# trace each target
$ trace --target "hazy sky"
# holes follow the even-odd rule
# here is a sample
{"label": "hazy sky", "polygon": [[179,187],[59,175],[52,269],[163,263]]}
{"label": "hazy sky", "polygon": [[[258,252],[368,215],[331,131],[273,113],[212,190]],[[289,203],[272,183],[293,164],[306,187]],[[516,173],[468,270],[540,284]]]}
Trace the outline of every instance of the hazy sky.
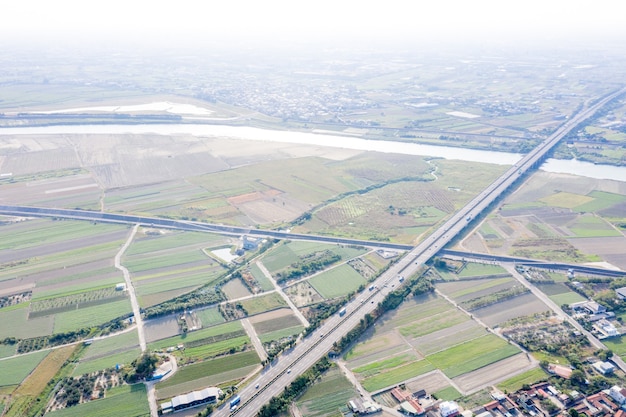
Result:
{"label": "hazy sky", "polygon": [[287,0],[210,0],[206,1],[176,0],[114,0],[100,1],[78,0],[18,0],[5,2],[0,11],[0,33],[5,40],[24,38],[47,39],[63,36],[89,41],[96,38],[113,40],[123,37],[139,40],[187,37],[223,41],[234,37],[252,39],[271,37],[340,39],[365,37],[404,38],[429,41],[483,39],[531,38],[535,39],[572,38],[589,35],[618,39],[626,39],[626,20],[618,0],[380,0],[321,0],[309,1]]}

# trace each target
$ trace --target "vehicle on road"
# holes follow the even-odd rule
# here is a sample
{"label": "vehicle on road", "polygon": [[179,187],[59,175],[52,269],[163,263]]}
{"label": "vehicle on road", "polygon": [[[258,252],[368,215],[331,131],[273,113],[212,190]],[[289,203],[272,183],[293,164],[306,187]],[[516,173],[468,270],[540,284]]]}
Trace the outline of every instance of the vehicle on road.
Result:
{"label": "vehicle on road", "polygon": [[339,316],[344,316],[346,313],[346,309],[345,307],[339,310]]}
{"label": "vehicle on road", "polygon": [[230,404],[230,408],[233,409],[237,407],[241,401],[241,399],[239,395],[237,395],[231,399]]}

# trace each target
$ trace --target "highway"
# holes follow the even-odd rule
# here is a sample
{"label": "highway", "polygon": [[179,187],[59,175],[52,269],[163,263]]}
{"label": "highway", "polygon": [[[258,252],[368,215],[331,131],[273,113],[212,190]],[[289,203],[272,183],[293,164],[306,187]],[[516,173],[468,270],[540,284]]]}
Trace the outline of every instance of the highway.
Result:
{"label": "highway", "polygon": [[0,205],[0,214],[48,217],[52,216],[104,222],[138,224],[148,226],[235,235],[239,236],[244,234],[262,237],[315,240],[331,243],[360,245],[370,247],[403,250],[410,249],[403,258],[394,264],[372,284],[371,290],[367,289],[345,305],[347,312],[344,316],[333,315],[317,330],[297,343],[295,347],[264,369],[259,377],[238,392],[242,403],[232,411],[227,402],[214,412],[213,416],[253,416],[273,397],[281,394],[285,387],[327,353],[333,345],[358,324],[365,314],[372,312],[388,293],[402,285],[400,277],[408,277],[412,274],[465,229],[467,225],[495,202],[527,172],[539,164],[550,150],[569,132],[607,103],[626,91],[621,89],[596,101],[593,105],[585,107],[486,188],[416,247],[409,248],[405,245],[318,236],[293,234],[286,232],[263,230],[203,223],[105,213],[99,212]]}

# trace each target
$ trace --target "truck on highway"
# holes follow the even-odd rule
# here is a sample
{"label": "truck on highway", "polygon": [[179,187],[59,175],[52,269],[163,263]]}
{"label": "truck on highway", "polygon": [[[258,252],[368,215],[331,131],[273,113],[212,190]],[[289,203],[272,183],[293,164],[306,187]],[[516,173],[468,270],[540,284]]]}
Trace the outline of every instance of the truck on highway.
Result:
{"label": "truck on highway", "polygon": [[231,399],[230,404],[230,408],[233,409],[237,407],[241,401],[241,399],[239,395],[237,395]]}
{"label": "truck on highway", "polygon": [[344,316],[346,313],[346,309],[345,307],[339,310],[339,316]]}

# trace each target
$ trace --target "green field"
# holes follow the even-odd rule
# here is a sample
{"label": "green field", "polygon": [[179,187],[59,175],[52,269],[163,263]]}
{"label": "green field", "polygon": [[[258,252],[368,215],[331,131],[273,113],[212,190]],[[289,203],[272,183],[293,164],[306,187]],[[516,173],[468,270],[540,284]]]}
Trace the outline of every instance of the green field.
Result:
{"label": "green field", "polygon": [[510,392],[515,392],[522,388],[526,384],[531,385],[540,381],[548,379],[548,374],[540,368],[538,367],[522,373],[506,380],[496,385],[500,390]]}
{"label": "green field", "polygon": [[61,242],[74,240],[85,237],[102,234],[117,230],[122,230],[128,227],[124,225],[115,225],[82,221],[35,219],[24,223],[23,227],[11,228],[2,227],[3,234],[0,249],[8,249],[15,250],[52,244]]}
{"label": "green field", "polygon": [[54,316],[41,317],[34,319],[28,319],[28,310],[25,304],[21,308],[10,310],[0,309],[0,322],[3,324],[0,327],[0,340],[7,337],[26,338],[47,335],[51,334],[54,326]]}
{"label": "green field", "polygon": [[127,314],[132,311],[130,301],[126,299],[120,301],[110,302],[106,304],[56,314],[54,318],[54,332],[57,333],[65,332],[86,327],[96,326]]}
{"label": "green field", "polygon": [[586,196],[594,198],[593,200],[580,205],[575,207],[574,211],[582,213],[582,212],[589,213],[596,213],[602,210],[610,207],[620,203],[626,201],[626,196],[623,195],[610,193],[602,191],[594,190]]}
{"label": "green field", "polygon": [[174,250],[178,252],[183,248],[198,248],[213,245],[218,243],[224,241],[224,238],[218,235],[203,233],[197,233],[182,231],[169,231],[165,234],[156,236],[148,236],[134,240],[125,253],[128,257],[135,255],[148,254],[161,251]]}
{"label": "green field", "polygon": [[93,341],[85,350],[82,359],[89,359],[109,353],[113,351],[118,350],[135,347],[139,345],[138,337],[136,329],[121,334],[107,337],[103,339]]}
{"label": "green field", "polygon": [[161,383],[157,383],[157,388],[160,390],[187,382],[229,371],[234,369],[246,367],[259,364],[260,360],[255,351],[248,351],[241,353],[221,357],[206,361],[196,363],[179,368],[176,374]]}
{"label": "green field", "polygon": [[250,272],[256,280],[263,291],[269,291],[274,289],[274,285],[272,283],[265,275],[260,269],[256,263],[250,266]]}
{"label": "green field", "polygon": [[323,272],[311,278],[309,282],[313,287],[316,290],[326,299],[344,296],[358,289],[361,285],[365,285],[367,282],[360,274],[347,264],[342,265]]}
{"label": "green field", "polygon": [[300,409],[302,414],[308,417],[324,416],[333,415],[341,410],[345,410],[347,402],[357,394],[353,386],[347,378],[343,375],[338,367],[331,367],[323,376],[310,387],[305,392],[297,401],[297,405]]}
{"label": "green field", "polygon": [[487,279],[477,280],[473,286],[455,291],[449,294],[450,297],[457,299],[477,292],[486,290],[508,283],[516,281],[511,277],[504,277],[502,278]]}
{"label": "green field", "polygon": [[72,373],[73,376],[77,376],[114,367],[119,364],[120,365],[128,364],[139,357],[141,354],[139,347],[136,347],[114,352],[110,354],[103,354],[103,355],[87,359],[81,359],[74,369]]}
{"label": "green field", "polygon": [[202,323],[202,327],[208,327],[223,323],[224,323],[224,319],[215,306],[195,310],[195,313]]}
{"label": "green field", "polygon": [[425,360],[420,360],[407,364],[403,365],[387,371],[365,379],[362,382],[363,387],[369,392],[377,391],[377,390],[401,383],[408,379],[427,373],[435,369],[429,361]]}
{"label": "green field", "polygon": [[283,338],[300,334],[304,330],[304,326],[300,325],[282,329],[259,335],[259,339],[264,343],[272,341],[278,341]]}
{"label": "green field", "polygon": [[575,222],[567,227],[577,238],[593,237],[607,237],[622,236],[622,234],[612,226],[612,225],[601,218],[590,215],[584,215],[576,218]]}
{"label": "green field", "polygon": [[443,401],[453,401],[458,399],[462,397],[462,394],[453,387],[448,387],[441,390],[432,393],[434,397]]}
{"label": "green field", "polygon": [[287,302],[277,293],[273,292],[268,294],[253,298],[240,301],[241,304],[248,313],[248,315],[253,315],[272,310],[283,307],[288,307]]}
{"label": "green field", "polygon": [[0,361],[0,368],[3,370],[0,373],[0,386],[15,385],[20,384],[35,368],[44,358],[48,355],[49,351],[38,351],[31,353],[18,356],[13,358],[5,359]]}
{"label": "green field", "polygon": [[169,347],[175,347],[180,344],[184,344],[212,337],[218,337],[221,335],[238,332],[237,333],[243,332],[243,327],[239,321],[233,321],[207,328],[206,328],[180,335],[160,340],[149,344],[148,347],[151,350],[156,350],[165,349]]}
{"label": "green field", "polygon": [[496,336],[487,333],[487,335],[471,340],[465,342],[437,353],[425,357],[434,367],[439,369],[451,378],[467,373],[519,353],[519,349]]}
{"label": "green field", "polygon": [[55,411],[47,414],[52,417],[81,417],[88,416],[111,417],[149,417],[150,413],[145,386],[142,384],[135,384],[133,385],[126,385],[108,390],[104,399],[96,400],[66,408],[62,410]]}
{"label": "green field", "polygon": [[352,369],[353,372],[360,374],[365,378],[372,376],[385,371],[386,370],[396,368],[404,364],[417,361],[418,357],[414,354],[404,353],[400,353],[400,354],[386,358],[380,361],[374,362]]}
{"label": "green field", "polygon": [[427,319],[417,320],[413,322],[402,326],[398,326],[398,330],[403,337],[414,338],[429,334],[436,331],[451,327],[457,324],[465,322],[471,319],[467,315],[457,310],[435,315]]}

